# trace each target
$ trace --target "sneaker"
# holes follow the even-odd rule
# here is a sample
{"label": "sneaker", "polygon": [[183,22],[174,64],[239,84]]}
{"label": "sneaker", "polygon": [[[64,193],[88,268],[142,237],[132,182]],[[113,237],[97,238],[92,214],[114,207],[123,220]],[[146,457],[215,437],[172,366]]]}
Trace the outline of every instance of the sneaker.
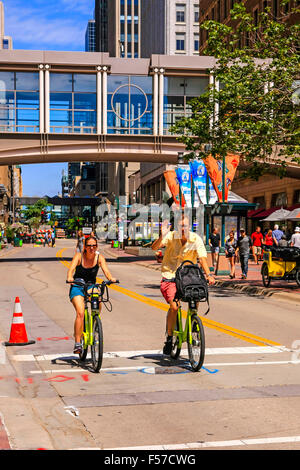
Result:
{"label": "sneaker", "polygon": [[168,355],[170,355],[172,350],[172,336],[168,336],[163,348],[163,354]]}
{"label": "sneaker", "polygon": [[82,347],[81,343],[75,343],[73,352],[74,354],[78,354],[82,353]]}

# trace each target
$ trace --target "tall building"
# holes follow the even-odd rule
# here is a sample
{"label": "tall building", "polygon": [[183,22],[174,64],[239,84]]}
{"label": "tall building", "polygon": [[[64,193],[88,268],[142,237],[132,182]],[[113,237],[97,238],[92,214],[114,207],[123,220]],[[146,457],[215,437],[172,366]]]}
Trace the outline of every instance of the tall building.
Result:
{"label": "tall building", "polygon": [[6,36],[5,34],[4,23],[4,6],[2,1],[0,1],[0,49],[11,49],[13,48],[12,39],[10,36]]}
{"label": "tall building", "polygon": [[191,56],[199,53],[199,0],[151,0],[150,2],[146,0],[142,0],[141,7],[141,57],[149,57],[153,54],[178,55],[186,55]]}
{"label": "tall building", "polygon": [[95,0],[96,39],[96,50],[100,52],[109,52],[111,56],[128,58],[149,57],[153,54],[162,54],[171,55],[176,54],[191,55],[198,54],[199,50],[199,0],[109,0]]}
{"label": "tall building", "polygon": [[112,57],[136,58],[141,57],[140,53],[141,49],[141,32],[140,13],[142,0],[95,0],[96,41],[96,50],[99,52],[109,52]]}
{"label": "tall building", "polygon": [[85,51],[88,52],[95,52],[96,50],[96,36],[95,32],[96,32],[95,26],[96,24],[94,18],[93,20],[89,20],[87,25],[85,37]]}
{"label": "tall building", "polygon": [[101,52],[108,52],[108,0],[95,0],[95,27],[96,47],[96,51]]}

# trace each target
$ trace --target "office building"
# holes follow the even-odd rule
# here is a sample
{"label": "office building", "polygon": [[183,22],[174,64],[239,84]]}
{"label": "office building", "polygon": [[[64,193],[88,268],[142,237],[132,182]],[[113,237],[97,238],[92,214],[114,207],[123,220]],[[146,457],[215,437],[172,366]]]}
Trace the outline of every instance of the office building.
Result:
{"label": "office building", "polygon": [[141,57],[140,53],[141,43],[141,37],[140,32],[141,28],[140,19],[140,12],[142,0],[95,0],[95,7],[96,35],[96,50],[99,52],[109,52],[110,56],[114,57],[135,58]]}
{"label": "office building", "polygon": [[186,55],[190,56],[199,54],[199,1],[195,0],[152,0],[150,1],[142,0],[141,7],[141,57],[148,57],[152,54],[179,55]]}
{"label": "office building", "polygon": [[96,24],[94,18],[93,20],[89,20],[87,25],[85,37],[85,51],[88,52],[95,52],[96,50],[96,33],[95,26]]}
{"label": "office building", "polygon": [[12,39],[10,36],[6,36],[5,34],[4,21],[4,6],[2,1],[0,1],[0,49],[7,49],[11,50],[13,48]]}

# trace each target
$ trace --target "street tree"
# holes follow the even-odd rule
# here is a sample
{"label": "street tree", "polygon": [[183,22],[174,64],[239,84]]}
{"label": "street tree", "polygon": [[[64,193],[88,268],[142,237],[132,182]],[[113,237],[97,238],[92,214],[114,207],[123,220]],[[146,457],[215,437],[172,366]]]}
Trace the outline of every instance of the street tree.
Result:
{"label": "street tree", "polygon": [[23,216],[25,220],[28,220],[34,218],[40,218],[41,220],[41,213],[46,210],[47,206],[49,206],[47,199],[39,199],[35,204],[27,206],[27,207],[23,212]]}
{"label": "street tree", "polygon": [[[284,175],[288,161],[300,163],[299,152],[300,148],[299,133],[299,24],[290,25],[284,16],[274,19],[268,7],[254,19],[246,10],[244,3],[235,3],[230,15],[234,22],[233,27],[210,20],[203,23],[201,27],[207,34],[207,44],[205,55],[214,56],[216,60],[215,66],[210,71],[212,79],[206,93],[191,101],[191,112],[189,116],[178,121],[172,128],[172,132],[179,135],[178,139],[185,144],[188,158],[198,157],[204,159],[210,154],[220,160],[229,153],[239,155],[246,169],[244,175],[257,179],[275,165],[269,166],[276,161],[276,174]],[[282,11],[291,11],[294,3],[288,0],[283,0]],[[292,13],[296,15],[300,10],[295,9]]]}

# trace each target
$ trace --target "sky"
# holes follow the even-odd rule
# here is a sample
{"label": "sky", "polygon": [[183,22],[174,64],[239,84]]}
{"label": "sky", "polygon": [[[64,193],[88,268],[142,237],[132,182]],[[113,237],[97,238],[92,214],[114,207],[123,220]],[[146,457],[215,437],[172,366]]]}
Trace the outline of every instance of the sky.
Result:
{"label": "sky", "polygon": [[[36,50],[85,51],[85,33],[88,20],[93,18],[95,0],[3,0],[5,20],[5,34],[13,38],[13,49]],[[67,163],[54,164],[22,165],[23,194],[27,196],[53,196],[61,192],[61,180],[62,168],[67,174]]]}

